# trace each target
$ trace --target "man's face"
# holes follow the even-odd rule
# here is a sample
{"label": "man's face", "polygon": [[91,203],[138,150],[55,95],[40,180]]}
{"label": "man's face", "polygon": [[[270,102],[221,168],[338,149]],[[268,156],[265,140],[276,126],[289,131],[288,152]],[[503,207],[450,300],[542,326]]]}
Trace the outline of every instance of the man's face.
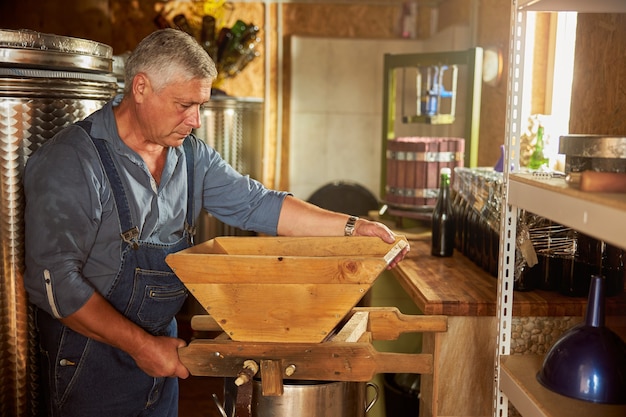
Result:
{"label": "man's face", "polygon": [[188,81],[177,81],[171,82],[159,91],[152,89],[149,79],[140,95],[142,99],[138,102],[137,111],[137,117],[144,139],[148,142],[168,147],[173,147],[181,145],[185,137],[191,133],[192,129],[200,127],[200,106],[209,100],[211,89],[211,80],[199,79],[195,79]]}

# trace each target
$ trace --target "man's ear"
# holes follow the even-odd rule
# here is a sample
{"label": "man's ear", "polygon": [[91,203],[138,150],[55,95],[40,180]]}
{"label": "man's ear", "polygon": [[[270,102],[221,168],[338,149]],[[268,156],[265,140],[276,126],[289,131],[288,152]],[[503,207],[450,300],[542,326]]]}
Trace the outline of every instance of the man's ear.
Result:
{"label": "man's ear", "polygon": [[149,92],[150,88],[150,81],[146,74],[142,73],[138,73],[133,79],[132,88],[134,97],[137,102],[141,102],[145,99],[145,95]]}

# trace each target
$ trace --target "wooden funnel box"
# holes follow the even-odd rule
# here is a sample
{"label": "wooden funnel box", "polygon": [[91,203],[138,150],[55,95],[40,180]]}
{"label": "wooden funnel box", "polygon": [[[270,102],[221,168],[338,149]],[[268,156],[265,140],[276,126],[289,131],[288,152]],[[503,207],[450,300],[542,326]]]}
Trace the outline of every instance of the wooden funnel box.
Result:
{"label": "wooden funnel box", "polygon": [[397,237],[395,244],[388,244],[376,237],[219,237],[167,257],[166,261],[192,294],[232,340],[253,342],[310,343],[322,343],[366,293],[379,275],[407,244],[405,237]]}

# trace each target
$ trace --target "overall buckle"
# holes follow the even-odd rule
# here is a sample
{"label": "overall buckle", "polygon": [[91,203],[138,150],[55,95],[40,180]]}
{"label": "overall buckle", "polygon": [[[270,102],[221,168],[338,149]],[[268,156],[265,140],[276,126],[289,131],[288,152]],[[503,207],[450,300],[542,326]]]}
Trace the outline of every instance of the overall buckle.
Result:
{"label": "overall buckle", "polygon": [[139,246],[137,241],[139,237],[139,230],[137,226],[134,226],[134,227],[126,231],[121,233],[120,235],[123,241],[129,244],[132,248],[136,250]]}
{"label": "overall buckle", "polygon": [[194,226],[190,225],[186,222],[185,221],[184,229],[187,233],[188,242],[192,247],[194,244],[194,239],[197,230],[195,224]]}

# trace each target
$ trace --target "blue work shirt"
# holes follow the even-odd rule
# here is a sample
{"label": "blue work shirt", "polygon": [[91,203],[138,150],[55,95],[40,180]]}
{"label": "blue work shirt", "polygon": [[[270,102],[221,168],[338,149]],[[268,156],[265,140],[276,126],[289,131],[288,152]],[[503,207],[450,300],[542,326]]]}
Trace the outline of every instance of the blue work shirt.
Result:
{"label": "blue work shirt", "polygon": [[[66,317],[82,307],[95,291],[107,294],[120,267],[122,250],[121,231],[112,191],[93,143],[81,127],[72,124],[49,140],[28,159],[23,177],[26,200],[25,209],[25,285],[31,302],[56,317]],[[87,118],[92,124],[92,136],[106,140],[128,196],[132,218],[140,230],[140,239],[156,243],[172,243],[182,236],[186,216],[187,176],[183,147],[169,148],[160,183],[155,182],[142,158],[119,138],[112,109],[122,98],[118,96]],[[194,219],[198,217],[203,208],[220,220],[232,226],[271,235],[276,235],[279,213],[287,193],[267,189],[259,182],[239,173],[223,160],[217,152],[191,134],[194,156]]]}

